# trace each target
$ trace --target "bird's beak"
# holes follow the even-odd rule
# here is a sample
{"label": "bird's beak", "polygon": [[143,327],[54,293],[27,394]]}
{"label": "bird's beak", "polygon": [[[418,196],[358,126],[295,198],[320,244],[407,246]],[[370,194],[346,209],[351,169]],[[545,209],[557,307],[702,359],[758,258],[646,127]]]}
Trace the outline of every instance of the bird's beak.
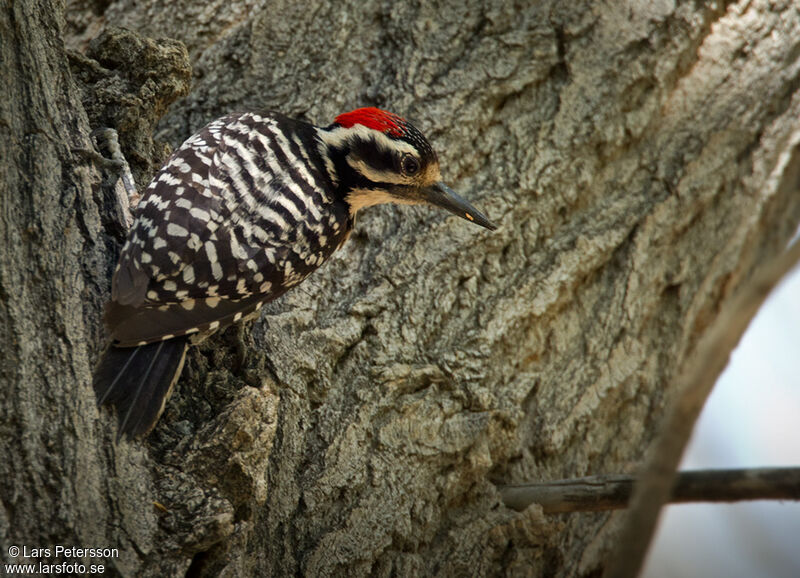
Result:
{"label": "bird's beak", "polygon": [[471,204],[442,182],[438,182],[430,187],[422,190],[423,199],[427,202],[447,210],[456,215],[488,229],[494,231],[497,227],[486,216],[475,208]]}

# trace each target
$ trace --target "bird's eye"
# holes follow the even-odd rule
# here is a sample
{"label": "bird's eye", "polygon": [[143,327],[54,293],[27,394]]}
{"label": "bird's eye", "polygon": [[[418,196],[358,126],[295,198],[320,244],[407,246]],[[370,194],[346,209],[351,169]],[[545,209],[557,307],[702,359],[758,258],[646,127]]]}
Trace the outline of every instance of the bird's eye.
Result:
{"label": "bird's eye", "polygon": [[419,161],[413,156],[411,154],[407,154],[403,156],[401,163],[402,171],[405,175],[412,176],[416,174],[419,171],[420,167]]}

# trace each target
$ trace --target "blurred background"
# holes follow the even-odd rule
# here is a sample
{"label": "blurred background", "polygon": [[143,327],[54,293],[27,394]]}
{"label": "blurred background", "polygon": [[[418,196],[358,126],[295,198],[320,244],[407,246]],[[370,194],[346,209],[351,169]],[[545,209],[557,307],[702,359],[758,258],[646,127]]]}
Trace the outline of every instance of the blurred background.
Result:
{"label": "blurred background", "polygon": [[[733,468],[782,466],[800,466],[800,269],[796,268],[773,292],[749,327],[725,371],[720,377],[698,423],[682,464],[682,469]],[[800,578],[800,502],[760,502],[730,504],[674,505],[665,509],[655,543],[643,574],[644,578],[701,577],[750,578]]]}

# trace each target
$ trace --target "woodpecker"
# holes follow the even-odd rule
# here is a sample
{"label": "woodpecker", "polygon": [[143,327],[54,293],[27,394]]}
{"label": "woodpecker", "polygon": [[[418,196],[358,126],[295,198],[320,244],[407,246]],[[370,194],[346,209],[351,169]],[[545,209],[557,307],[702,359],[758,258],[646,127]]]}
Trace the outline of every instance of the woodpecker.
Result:
{"label": "woodpecker", "polygon": [[99,405],[116,405],[119,421],[118,436],[144,436],[154,427],[181,372],[187,348],[226,326],[257,316],[263,304],[276,299],[322,265],[348,238],[359,210],[378,203],[427,204],[437,206],[488,229],[496,228],[486,217],[442,182],[437,155],[426,138],[411,124],[397,115],[376,108],[362,108],[337,116],[330,126],[320,127],[272,112],[230,114],[214,121],[183,143],[171,156],[143,193],[112,279],[111,299],[103,316],[110,341],[95,370],[93,384]]}

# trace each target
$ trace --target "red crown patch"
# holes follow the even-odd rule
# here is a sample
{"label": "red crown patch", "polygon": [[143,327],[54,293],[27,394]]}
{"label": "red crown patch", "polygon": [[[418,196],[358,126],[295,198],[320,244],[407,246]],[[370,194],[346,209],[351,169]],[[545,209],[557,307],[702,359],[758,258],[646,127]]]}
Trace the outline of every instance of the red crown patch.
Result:
{"label": "red crown patch", "polygon": [[382,132],[390,136],[397,137],[403,136],[406,132],[405,127],[407,123],[404,119],[397,115],[374,107],[366,107],[357,109],[347,113],[344,113],[336,117],[335,122],[341,126],[346,128],[350,128],[355,125],[360,124],[368,128]]}

